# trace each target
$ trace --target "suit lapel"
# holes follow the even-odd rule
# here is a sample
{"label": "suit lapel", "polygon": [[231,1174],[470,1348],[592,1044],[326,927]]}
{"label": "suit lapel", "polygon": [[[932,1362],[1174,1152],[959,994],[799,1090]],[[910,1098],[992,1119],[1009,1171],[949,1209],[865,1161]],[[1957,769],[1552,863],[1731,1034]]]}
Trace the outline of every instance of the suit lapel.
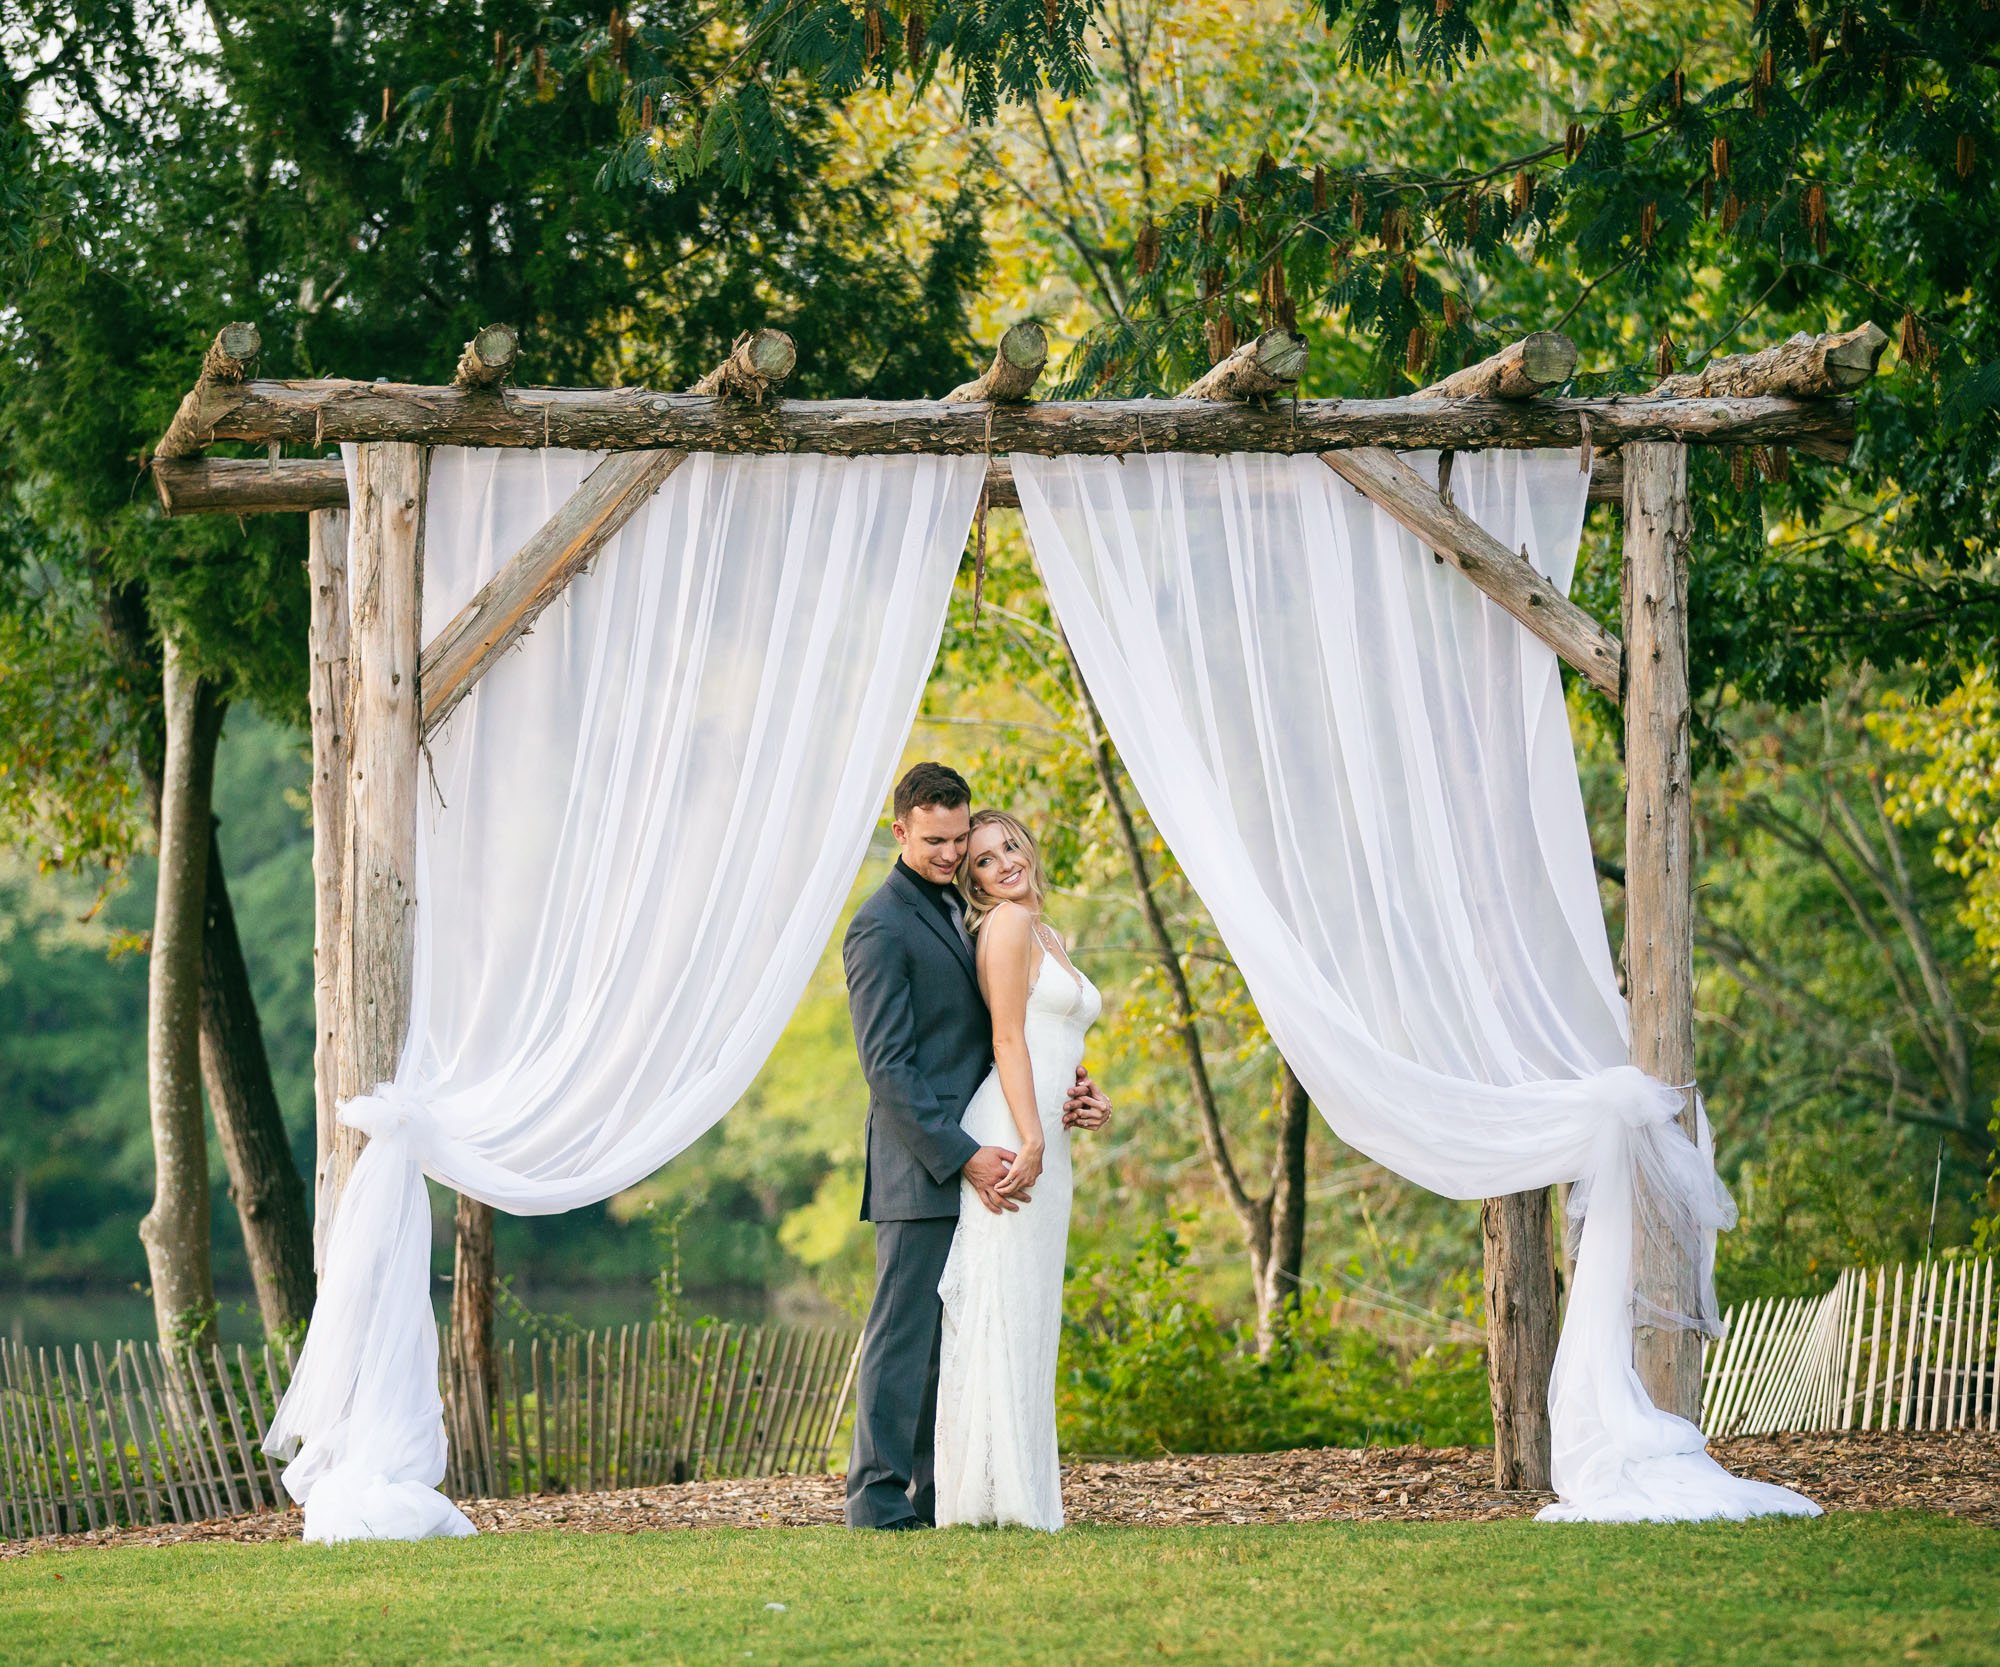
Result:
{"label": "suit lapel", "polygon": [[906,877],[899,861],[892,869],[891,876],[907,909],[918,917],[926,928],[952,951],[977,990],[978,984],[975,963],[961,936],[914,883]]}

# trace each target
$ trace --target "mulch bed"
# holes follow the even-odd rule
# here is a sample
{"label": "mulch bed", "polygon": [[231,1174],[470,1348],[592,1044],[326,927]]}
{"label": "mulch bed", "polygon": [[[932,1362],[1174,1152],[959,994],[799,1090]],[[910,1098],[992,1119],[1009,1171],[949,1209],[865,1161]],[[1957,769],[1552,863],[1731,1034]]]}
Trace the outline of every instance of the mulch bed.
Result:
{"label": "mulch bed", "polygon": [[[1165,1525],[1375,1521],[1471,1521],[1531,1515],[1549,1495],[1499,1492],[1491,1486],[1491,1454],[1485,1449],[1375,1448],[1082,1463],[1064,1467],[1064,1498],[1071,1521],[1081,1524]],[[1739,1473],[1795,1487],[1833,1511],[1920,1510],[2000,1527],[2000,1433],[1917,1434],[1851,1432],[1738,1438],[1712,1445],[1719,1459]],[[594,1495],[552,1495],[471,1503],[466,1512],[484,1533],[547,1530],[624,1533],[673,1528],[822,1526],[841,1522],[842,1483],[833,1475],[693,1483]],[[300,1514],[294,1510],[167,1527],[102,1531],[37,1541],[0,1543],[0,1558],[56,1547],[295,1539],[300,1534]]]}

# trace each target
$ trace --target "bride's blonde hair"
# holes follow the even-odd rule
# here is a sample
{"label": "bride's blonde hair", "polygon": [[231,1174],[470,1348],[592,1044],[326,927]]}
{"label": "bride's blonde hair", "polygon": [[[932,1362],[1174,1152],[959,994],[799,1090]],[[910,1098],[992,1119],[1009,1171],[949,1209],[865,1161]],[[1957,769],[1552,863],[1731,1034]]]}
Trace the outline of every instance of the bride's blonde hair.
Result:
{"label": "bride's blonde hair", "polygon": [[[1027,865],[1030,889],[1037,909],[1041,908],[1045,894],[1045,883],[1037,845],[1027,828],[1011,814],[997,809],[980,809],[970,820],[971,832],[976,833],[982,826],[997,825],[1020,850]],[[964,923],[969,933],[976,933],[986,917],[1004,900],[979,891],[971,877],[971,847],[968,841],[967,852],[955,874],[955,881],[962,898]]]}

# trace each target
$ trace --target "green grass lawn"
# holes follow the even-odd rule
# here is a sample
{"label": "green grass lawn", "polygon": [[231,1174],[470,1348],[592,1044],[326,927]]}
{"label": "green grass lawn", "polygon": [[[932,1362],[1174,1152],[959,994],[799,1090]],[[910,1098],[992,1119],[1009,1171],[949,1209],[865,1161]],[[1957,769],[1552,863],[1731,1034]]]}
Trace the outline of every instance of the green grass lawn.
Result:
{"label": "green grass lawn", "polygon": [[838,1529],[585,1534],[531,1533],[411,1546],[193,1545],[48,1553],[0,1564],[0,1658],[14,1667],[59,1662],[593,1662],[1228,1663],[1432,1664],[1461,1662],[1838,1664],[1913,1661],[1989,1666],[2000,1658],[2000,1533],[1932,1516],[1847,1516],[1802,1523],[1606,1528],[1500,1523],[1074,1529],[1054,1538],[1008,1531],[855,1536]]}

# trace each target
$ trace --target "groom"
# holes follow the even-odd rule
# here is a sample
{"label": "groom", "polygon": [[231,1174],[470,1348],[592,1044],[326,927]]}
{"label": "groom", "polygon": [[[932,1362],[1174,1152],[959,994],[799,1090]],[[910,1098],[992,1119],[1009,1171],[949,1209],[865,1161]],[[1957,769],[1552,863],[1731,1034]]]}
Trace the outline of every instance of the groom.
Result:
{"label": "groom", "polygon": [[[981,1147],[960,1128],[961,1113],[992,1065],[991,1027],[952,878],[970,839],[970,791],[962,776],[942,764],[915,765],[895,787],[892,829],[901,853],[888,879],[858,910],[844,941],[843,958],[857,1049],[869,1089],[862,1219],[876,1224],[877,1283],[862,1339],[846,1510],[848,1526],[897,1530],[930,1526],[934,1518],[933,1450],[943,1312],[938,1287],[956,1228],[962,1174],[988,1210],[1011,1212],[1030,1199],[1026,1190],[1003,1196],[995,1189],[1016,1154],[1002,1147]],[[1065,1123],[1094,1128],[1103,1122],[1109,1106],[1081,1068],[1065,1107]]]}

